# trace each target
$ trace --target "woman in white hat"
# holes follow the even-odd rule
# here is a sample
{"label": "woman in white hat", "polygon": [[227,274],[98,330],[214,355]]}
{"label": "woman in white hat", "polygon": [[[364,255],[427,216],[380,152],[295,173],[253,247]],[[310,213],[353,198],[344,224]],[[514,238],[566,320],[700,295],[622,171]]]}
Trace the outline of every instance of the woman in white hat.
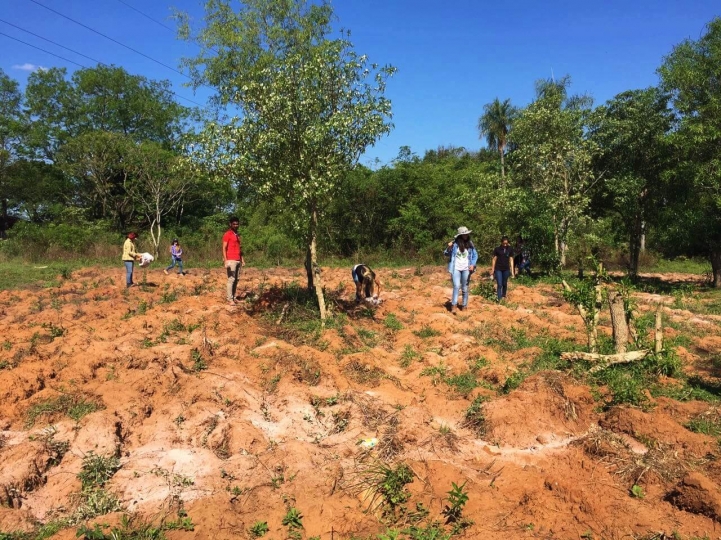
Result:
{"label": "woman in white hat", "polygon": [[472,231],[464,227],[459,227],[456,235],[453,241],[449,242],[443,254],[450,258],[447,271],[451,274],[453,286],[453,294],[451,302],[451,313],[455,310],[457,305],[459,289],[462,289],[462,305],[457,307],[462,310],[466,309],[468,304],[468,291],[470,275],[475,269],[478,256],[477,252],[470,238]]}

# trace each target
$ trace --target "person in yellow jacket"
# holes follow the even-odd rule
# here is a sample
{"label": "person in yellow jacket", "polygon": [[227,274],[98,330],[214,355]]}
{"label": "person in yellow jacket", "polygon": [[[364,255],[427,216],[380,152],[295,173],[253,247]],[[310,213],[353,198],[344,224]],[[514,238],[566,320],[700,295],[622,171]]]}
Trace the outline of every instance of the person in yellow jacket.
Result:
{"label": "person in yellow jacket", "polygon": [[140,259],[140,254],[136,253],[135,239],[139,236],[134,232],[129,232],[123,246],[122,260],[124,263],[126,270],[126,287],[128,288],[134,286],[133,279],[134,262]]}

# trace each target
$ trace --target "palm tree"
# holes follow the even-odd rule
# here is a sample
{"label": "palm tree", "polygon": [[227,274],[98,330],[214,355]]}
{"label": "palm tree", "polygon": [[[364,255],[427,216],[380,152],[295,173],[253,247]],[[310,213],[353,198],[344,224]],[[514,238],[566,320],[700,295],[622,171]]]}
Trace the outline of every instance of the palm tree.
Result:
{"label": "palm tree", "polygon": [[507,145],[508,135],[515,117],[517,113],[517,109],[511,105],[510,99],[503,100],[502,103],[497,97],[493,102],[484,106],[484,114],[479,118],[478,127],[481,138],[485,137],[489,148],[496,148],[500,154],[501,160],[501,167],[502,177],[505,177],[505,165],[504,156]]}

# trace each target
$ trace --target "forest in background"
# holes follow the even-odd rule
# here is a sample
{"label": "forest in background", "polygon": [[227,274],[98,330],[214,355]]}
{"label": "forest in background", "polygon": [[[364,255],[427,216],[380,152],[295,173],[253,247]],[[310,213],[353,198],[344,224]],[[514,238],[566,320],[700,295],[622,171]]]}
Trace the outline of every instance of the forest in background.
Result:
{"label": "forest in background", "polygon": [[[485,106],[478,121],[479,135],[488,145],[480,150],[444,146],[420,155],[403,146],[393,162],[373,168],[358,164],[359,155],[390,128],[390,104],[382,100],[383,85],[375,96],[354,73],[365,68],[364,57],[354,56],[349,41],[328,39],[330,10],[309,39],[320,51],[280,57],[274,73],[293,73],[299,62],[341,69],[333,76],[357,93],[346,103],[350,119],[367,113],[354,109],[359,95],[379,111],[356,133],[344,133],[337,124],[328,129],[333,143],[352,139],[339,167],[321,172],[311,185],[322,184],[324,191],[308,212],[317,218],[317,246],[321,257],[351,258],[368,262],[420,263],[440,260],[442,248],[461,224],[473,229],[477,249],[489,253],[502,234],[523,236],[532,248],[534,269],[549,271],[586,265],[591,256],[635,274],[640,266],[657,258],[703,258],[708,264],[716,287],[721,281],[721,18],[710,22],[701,38],[680,43],[660,62],[658,87],[628,90],[599,105],[572,87],[570,77],[535,81],[535,100],[523,108],[499,99]],[[172,237],[179,237],[192,261],[220,260],[220,237],[231,214],[239,215],[247,258],[278,264],[299,262],[308,247],[307,232],[290,187],[265,181],[262,169],[296,164],[293,147],[274,142],[272,161],[248,165],[249,156],[260,155],[258,131],[213,132],[229,106],[242,105],[246,123],[260,108],[257,95],[244,96],[235,104],[220,91],[210,110],[189,109],[176,102],[168,81],[149,80],[113,66],[99,66],[68,73],[62,67],[34,72],[22,92],[17,81],[0,72],[0,260],[117,260],[126,231],[140,231],[143,249],[165,252]],[[205,65],[196,81],[221,86],[230,69],[225,61],[238,52],[229,45],[211,59],[200,57],[186,62],[192,68]],[[278,104],[294,103],[284,90],[285,78],[274,89],[278,117],[286,113]],[[313,10],[301,3],[284,17],[301,21]],[[232,151],[242,157],[243,167],[225,166]],[[321,103],[307,111],[326,123]],[[322,75],[302,72],[312,86]],[[214,132],[226,145],[208,142]],[[288,178],[298,169],[283,170]]]}

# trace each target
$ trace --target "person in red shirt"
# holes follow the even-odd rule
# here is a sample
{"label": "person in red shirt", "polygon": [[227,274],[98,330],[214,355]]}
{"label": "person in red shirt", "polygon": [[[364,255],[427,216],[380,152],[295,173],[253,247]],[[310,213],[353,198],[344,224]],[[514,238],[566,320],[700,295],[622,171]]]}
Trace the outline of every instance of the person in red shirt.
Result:
{"label": "person in red shirt", "polygon": [[234,216],[229,219],[229,229],[224,235],[222,241],[222,248],[224,263],[227,274],[227,300],[230,305],[236,305],[236,291],[241,269],[245,264],[242,252],[242,239],[238,233],[239,221],[237,217]]}

